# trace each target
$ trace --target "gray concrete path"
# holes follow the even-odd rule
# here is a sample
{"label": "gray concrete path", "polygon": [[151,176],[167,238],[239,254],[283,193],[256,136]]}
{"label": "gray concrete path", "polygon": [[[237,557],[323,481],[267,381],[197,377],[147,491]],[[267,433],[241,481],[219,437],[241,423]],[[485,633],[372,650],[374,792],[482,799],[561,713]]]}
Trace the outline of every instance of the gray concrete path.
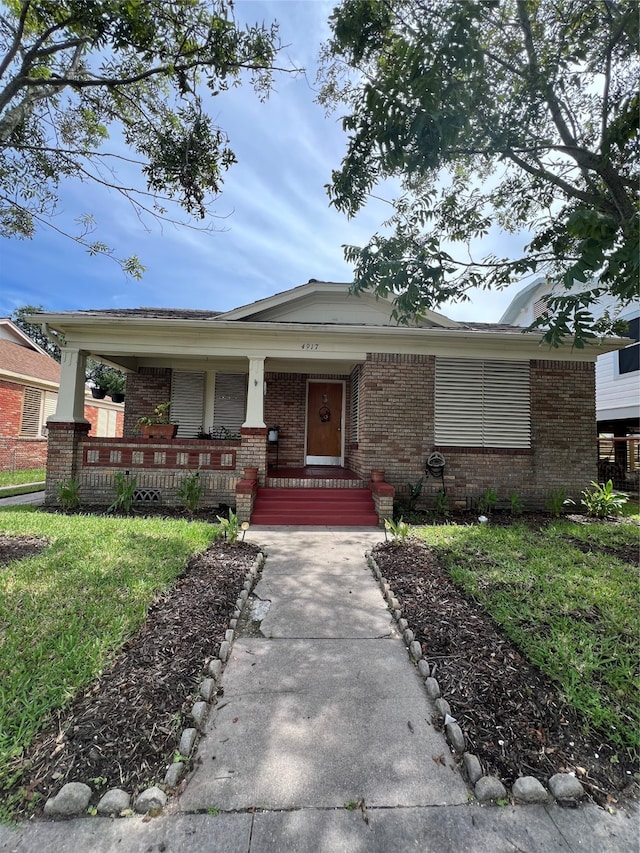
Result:
{"label": "gray concrete path", "polygon": [[315,529],[293,533],[285,531],[253,532],[268,553],[261,579],[254,591],[254,610],[264,617],[250,629],[257,636],[237,637],[222,679],[223,699],[214,707],[199,748],[200,763],[179,802],[181,811],[205,810],[214,807],[228,811],[256,807],[272,809],[329,808],[363,800],[369,808],[465,803],[469,795],[441,732],[431,724],[434,709],[398,635],[382,595],[366,563],[363,553],[382,537],[380,532],[340,534]]}
{"label": "gray concrete path", "polygon": [[382,537],[376,530],[252,529],[251,538],[263,546],[269,556],[252,601],[253,616],[235,642],[222,679],[223,694],[213,711],[199,748],[196,769],[185,790],[160,817],[151,820],[86,818],[55,822],[36,821],[13,828],[0,825],[0,853],[290,853],[404,853],[411,850],[439,853],[630,853],[640,850],[638,812],[630,808],[612,815],[589,804],[570,811],[555,805],[484,807],[469,799],[467,787],[453,763],[443,737],[430,723],[433,710],[364,560],[364,552]]}

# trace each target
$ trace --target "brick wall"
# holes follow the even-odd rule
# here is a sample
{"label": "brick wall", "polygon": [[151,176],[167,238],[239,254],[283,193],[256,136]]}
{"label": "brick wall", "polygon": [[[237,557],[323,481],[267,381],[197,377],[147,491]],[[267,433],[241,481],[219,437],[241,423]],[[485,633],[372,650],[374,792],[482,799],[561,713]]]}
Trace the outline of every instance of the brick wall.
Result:
{"label": "brick wall", "polygon": [[579,499],[581,491],[589,486],[592,481],[597,479],[597,433],[595,403],[595,366],[591,364],[575,364],[563,361],[545,360],[531,361],[532,445],[534,451],[533,470],[534,481],[538,490],[547,490],[564,486],[575,500]]}
{"label": "brick wall", "polygon": [[86,437],[89,428],[88,424],[65,423],[57,422],[49,425],[48,432],[48,453],[45,492],[45,504],[53,504],[57,502],[57,485],[71,479],[80,480],[82,470],[82,438]]}
{"label": "brick wall", "polygon": [[407,484],[424,476],[424,495],[427,502],[440,490],[441,480],[423,474],[425,459],[435,449],[439,449],[446,458],[445,483],[449,502],[467,505],[491,486],[504,501],[515,491],[529,507],[544,507],[549,490],[562,487],[577,501],[581,492],[597,476],[596,463],[595,374],[593,365],[560,361],[538,360],[531,362],[531,449],[435,447],[433,434],[435,361],[433,356],[369,354],[360,372],[359,444],[352,452],[352,466],[365,480],[373,467],[385,468],[386,481],[394,486],[399,497],[408,492]]}
{"label": "brick wall", "polygon": [[123,436],[129,438],[137,435],[136,427],[137,419],[142,416],[152,415],[156,406],[171,399],[171,370],[162,368],[142,368],[137,374],[127,374],[126,391],[126,400],[124,420]]}
{"label": "brick wall", "polygon": [[0,379],[0,470],[4,471],[21,470],[46,466],[47,442],[44,437],[32,438],[20,438],[20,434],[24,385]]}
{"label": "brick wall", "polygon": [[399,493],[406,491],[406,483],[417,481],[422,474],[425,460],[433,445],[433,392],[435,363],[434,356],[385,354],[369,354],[361,368],[359,388],[359,444],[350,451],[351,467],[364,479],[368,479],[373,468],[383,468],[386,473],[385,480],[395,486]]}
{"label": "brick wall", "polygon": [[[267,394],[265,398],[265,423],[269,426],[279,426],[278,463],[280,467],[300,467],[305,465],[305,442],[307,391],[307,379],[316,381],[329,380],[338,380],[346,382],[345,399],[345,436],[350,436],[350,377],[341,375],[325,374],[320,376],[290,373],[267,373],[265,377],[267,385]],[[276,451],[273,447],[268,450],[270,466],[276,464]],[[345,464],[349,467],[348,440],[345,450]]]}

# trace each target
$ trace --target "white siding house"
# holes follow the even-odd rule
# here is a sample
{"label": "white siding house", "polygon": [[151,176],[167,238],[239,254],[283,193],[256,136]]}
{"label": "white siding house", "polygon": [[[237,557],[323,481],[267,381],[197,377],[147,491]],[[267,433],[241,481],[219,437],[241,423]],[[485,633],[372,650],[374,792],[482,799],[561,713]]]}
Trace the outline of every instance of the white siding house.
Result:
{"label": "white siding house", "polygon": [[[610,314],[628,323],[629,345],[621,351],[604,353],[596,359],[596,415],[598,435],[618,438],[616,442],[600,440],[601,475],[606,477],[608,472],[623,485],[637,483],[639,463],[638,455],[640,442],[622,440],[640,433],[640,300],[636,300],[618,310],[613,297],[603,297],[594,308],[594,316],[602,316],[607,309]],[[545,312],[545,298],[554,292],[554,284],[541,277],[522,289],[514,298],[501,318],[502,322],[526,327]]]}

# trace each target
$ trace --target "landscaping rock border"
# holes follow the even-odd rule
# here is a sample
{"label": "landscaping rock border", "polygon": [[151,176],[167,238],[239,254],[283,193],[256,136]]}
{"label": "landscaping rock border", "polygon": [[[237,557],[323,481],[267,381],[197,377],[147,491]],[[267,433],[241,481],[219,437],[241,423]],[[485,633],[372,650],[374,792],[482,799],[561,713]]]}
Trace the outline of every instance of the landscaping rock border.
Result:
{"label": "landscaping rock border", "polygon": [[441,695],[440,687],[435,675],[435,666],[431,667],[427,659],[423,656],[422,649],[401,610],[401,606],[388,581],[383,575],[372,554],[366,553],[367,561],[394,618],[410,658],[416,665],[424,684],[426,694],[432,701],[451,750],[460,761],[478,802],[498,804],[508,799],[513,803],[548,803],[555,799],[560,805],[577,806],[586,793],[578,778],[569,773],[557,773],[548,780],[548,790],[534,777],[529,776],[517,778],[512,787],[511,796],[501,780],[493,776],[483,775],[480,762],[476,756],[466,750],[464,733],[451,713],[449,703]]}
{"label": "landscaping rock border", "polygon": [[[264,553],[260,552],[247,573],[227,630],[217,656],[206,661],[205,674],[199,686],[199,696],[194,697],[191,713],[193,725],[184,729],[180,738],[178,752],[180,758],[169,764],[162,785],[153,785],[141,792],[133,802],[130,794],[118,788],[109,789],[101,798],[95,809],[96,814],[112,818],[126,816],[136,813],[157,815],[167,803],[169,793],[178,787],[187,771],[200,735],[204,728],[211,704],[215,702],[219,683],[233,642],[237,625],[251,590],[255,584],[265,559]],[[70,817],[95,811],[89,808],[92,789],[81,781],[67,782],[56,794],[48,798],[44,806],[44,814],[48,817]]]}

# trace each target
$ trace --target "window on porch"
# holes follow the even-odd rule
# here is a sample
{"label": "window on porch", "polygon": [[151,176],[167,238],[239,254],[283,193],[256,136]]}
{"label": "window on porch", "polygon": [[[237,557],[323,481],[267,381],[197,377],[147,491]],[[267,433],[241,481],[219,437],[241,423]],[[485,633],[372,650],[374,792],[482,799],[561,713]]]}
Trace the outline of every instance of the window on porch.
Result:
{"label": "window on porch", "polygon": [[[201,430],[208,431],[213,427],[235,434],[239,433],[242,424],[246,419],[247,374],[234,374],[216,373],[212,380],[212,387],[207,389],[208,375],[203,372],[174,371],[172,375],[171,404],[171,416],[178,424],[178,438],[196,438]],[[206,398],[208,393],[213,395],[213,421],[207,414]]]}

